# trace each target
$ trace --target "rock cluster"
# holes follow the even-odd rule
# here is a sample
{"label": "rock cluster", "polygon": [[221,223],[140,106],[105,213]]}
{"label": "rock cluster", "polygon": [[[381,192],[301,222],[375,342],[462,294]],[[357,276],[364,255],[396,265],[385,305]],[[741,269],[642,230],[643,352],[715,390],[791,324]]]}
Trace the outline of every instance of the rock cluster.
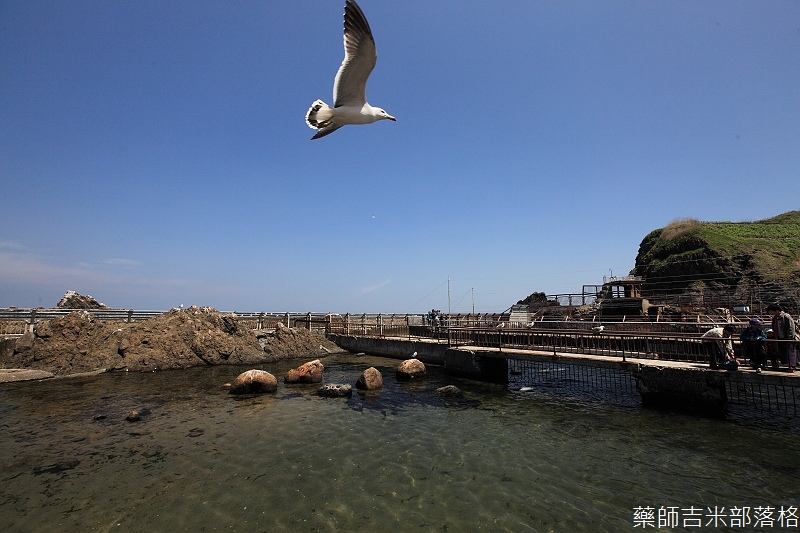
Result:
{"label": "rock cluster", "polygon": [[[249,370],[239,375],[230,385],[230,394],[249,394],[267,392],[275,392],[277,388],[276,378],[270,373],[260,370]],[[305,363],[286,372],[283,383],[290,384],[304,384],[319,383],[323,381],[324,366],[319,359]],[[383,380],[381,372],[376,367],[369,367],[360,374],[355,384],[356,388],[362,391],[374,391],[383,388]],[[416,358],[401,362],[397,369],[397,380],[406,381],[423,377],[425,373],[425,365]],[[326,384],[317,389],[316,394],[325,397],[348,397],[352,395],[352,384]],[[462,393],[457,387],[449,386],[438,389],[436,393],[447,396],[458,396]]]}

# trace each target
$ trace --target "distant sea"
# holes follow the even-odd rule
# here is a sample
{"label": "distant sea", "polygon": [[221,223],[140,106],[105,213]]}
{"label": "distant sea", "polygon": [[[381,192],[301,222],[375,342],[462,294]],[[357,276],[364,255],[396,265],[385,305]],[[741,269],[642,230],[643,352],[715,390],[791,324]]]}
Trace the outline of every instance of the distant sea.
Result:
{"label": "distant sea", "polygon": [[[719,530],[796,530],[800,492],[800,432],[744,416],[709,419],[642,409],[634,402],[604,400],[574,391],[508,387],[452,378],[433,366],[421,383],[398,383],[393,377],[398,361],[347,354],[325,359],[325,383],[354,383],[361,371],[372,365],[382,370],[386,387],[381,392],[336,399],[317,397],[315,385],[283,385],[282,374],[299,361],[261,366],[280,378],[277,394],[233,397],[221,386],[246,368],[220,366],[150,374],[124,373],[0,386],[0,532],[82,531],[149,532],[202,531],[308,532],[336,531],[447,532],[587,532]],[[463,397],[441,397],[435,389],[452,384],[463,390]],[[124,420],[131,409],[142,413],[138,423]]]}

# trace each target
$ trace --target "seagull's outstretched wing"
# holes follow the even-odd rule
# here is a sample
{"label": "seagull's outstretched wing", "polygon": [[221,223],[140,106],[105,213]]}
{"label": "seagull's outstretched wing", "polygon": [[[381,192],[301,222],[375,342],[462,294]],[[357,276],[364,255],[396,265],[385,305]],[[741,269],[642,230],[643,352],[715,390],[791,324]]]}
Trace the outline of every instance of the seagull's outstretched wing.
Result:
{"label": "seagull's outstretched wing", "polygon": [[345,56],[335,78],[333,91],[334,107],[347,106],[362,106],[366,101],[366,85],[368,78],[376,64],[377,54],[374,39],[369,25],[361,9],[354,0],[346,0],[344,18],[344,44]]}

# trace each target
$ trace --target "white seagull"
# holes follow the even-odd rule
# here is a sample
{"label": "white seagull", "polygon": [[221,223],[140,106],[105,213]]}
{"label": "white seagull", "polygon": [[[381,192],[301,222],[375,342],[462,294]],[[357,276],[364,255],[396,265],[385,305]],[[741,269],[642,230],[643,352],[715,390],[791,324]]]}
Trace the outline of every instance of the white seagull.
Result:
{"label": "white seagull", "polygon": [[344,16],[344,41],[345,57],[335,77],[333,91],[333,107],[328,106],[321,100],[316,100],[307,112],[306,121],[310,128],[319,130],[311,139],[317,139],[327,135],[348,124],[368,124],[384,119],[397,120],[381,108],[371,106],[366,100],[366,86],[368,78],[376,64],[377,54],[374,39],[369,25],[361,9],[354,0],[346,0]]}

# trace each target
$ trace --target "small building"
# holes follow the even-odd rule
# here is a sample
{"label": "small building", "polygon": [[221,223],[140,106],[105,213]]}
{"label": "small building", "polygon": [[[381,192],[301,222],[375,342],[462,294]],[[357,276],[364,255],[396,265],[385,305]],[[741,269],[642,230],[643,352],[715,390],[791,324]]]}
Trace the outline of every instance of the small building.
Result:
{"label": "small building", "polygon": [[618,277],[605,278],[597,297],[599,304],[599,315],[604,318],[641,317],[656,317],[660,308],[649,303],[647,299],[642,297],[642,287],[645,280],[637,276]]}

